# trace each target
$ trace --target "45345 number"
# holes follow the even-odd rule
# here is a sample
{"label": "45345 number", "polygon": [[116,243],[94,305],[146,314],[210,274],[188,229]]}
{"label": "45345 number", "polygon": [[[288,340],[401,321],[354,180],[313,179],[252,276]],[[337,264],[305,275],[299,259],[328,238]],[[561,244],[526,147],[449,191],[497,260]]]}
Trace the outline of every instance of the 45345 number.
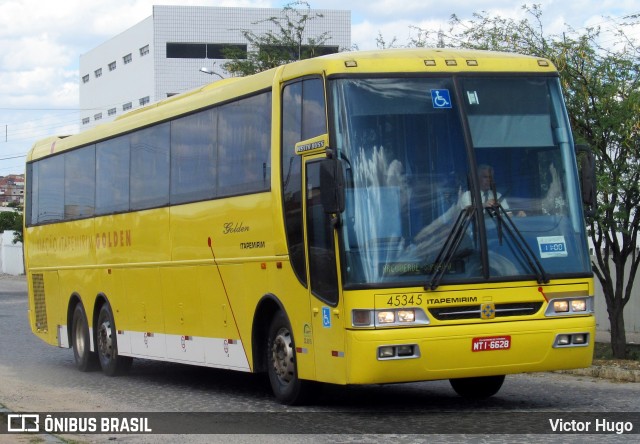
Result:
{"label": "45345 number", "polygon": [[422,294],[403,294],[401,295],[394,295],[389,297],[386,303],[388,306],[397,307],[420,305],[422,304]]}

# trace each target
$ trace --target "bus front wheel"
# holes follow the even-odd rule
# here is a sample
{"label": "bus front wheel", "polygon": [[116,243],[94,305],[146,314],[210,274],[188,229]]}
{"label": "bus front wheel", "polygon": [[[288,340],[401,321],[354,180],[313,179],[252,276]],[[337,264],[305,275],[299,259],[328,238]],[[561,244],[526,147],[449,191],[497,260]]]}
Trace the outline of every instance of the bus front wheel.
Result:
{"label": "bus front wheel", "polygon": [[117,332],[111,308],[108,302],[102,305],[98,316],[97,337],[97,344],[99,360],[103,373],[108,376],[116,376],[126,373],[129,369],[132,362],[132,357],[118,356],[117,336]]}
{"label": "bus front wheel", "polygon": [[466,378],[450,379],[450,383],[455,392],[462,397],[471,400],[479,400],[488,398],[496,394],[500,389],[505,379],[505,375],[499,375],[495,376],[476,377]]}
{"label": "bus front wheel", "polygon": [[290,324],[284,312],[280,311],[273,318],[269,328],[267,348],[267,360],[269,381],[273,392],[278,401],[287,405],[298,405],[306,402],[310,394],[311,382],[300,380],[297,372],[295,347]]}
{"label": "bus front wheel", "polygon": [[78,302],[75,306],[72,319],[71,341],[74,354],[74,358],[76,366],[80,371],[87,372],[98,368],[98,362],[97,353],[90,351],[90,336],[88,323],[86,314],[82,304]]}

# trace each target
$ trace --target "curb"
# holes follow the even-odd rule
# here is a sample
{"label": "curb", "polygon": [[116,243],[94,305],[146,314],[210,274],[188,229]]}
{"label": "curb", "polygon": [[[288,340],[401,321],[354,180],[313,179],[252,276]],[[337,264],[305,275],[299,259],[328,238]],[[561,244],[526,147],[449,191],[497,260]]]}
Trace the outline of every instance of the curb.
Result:
{"label": "curb", "polygon": [[579,369],[557,371],[560,373],[572,374],[578,376],[588,376],[590,377],[606,379],[618,382],[633,382],[637,383],[640,382],[640,370],[627,369],[622,367],[607,365],[594,364],[591,367]]}

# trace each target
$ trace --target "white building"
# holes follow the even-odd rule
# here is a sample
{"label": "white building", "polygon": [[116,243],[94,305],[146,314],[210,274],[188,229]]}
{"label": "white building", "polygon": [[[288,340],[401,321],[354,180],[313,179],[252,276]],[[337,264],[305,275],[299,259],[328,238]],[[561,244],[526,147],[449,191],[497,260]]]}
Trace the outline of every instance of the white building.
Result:
{"label": "white building", "polygon": [[[250,51],[241,30],[250,30],[258,35],[277,30],[268,18],[281,16],[283,10],[274,8],[251,8],[191,6],[153,6],[153,15],[80,57],[80,86],[81,130],[113,119],[126,112],[216,80],[217,76],[208,75],[199,70],[204,67],[210,69],[223,76],[228,76],[220,66],[227,60],[221,59],[222,48],[231,45],[237,45]],[[328,53],[349,49],[351,45],[351,12],[346,10],[330,10],[312,9],[310,13],[323,15],[307,22],[303,44],[309,39],[325,33],[331,38],[324,44]]]}

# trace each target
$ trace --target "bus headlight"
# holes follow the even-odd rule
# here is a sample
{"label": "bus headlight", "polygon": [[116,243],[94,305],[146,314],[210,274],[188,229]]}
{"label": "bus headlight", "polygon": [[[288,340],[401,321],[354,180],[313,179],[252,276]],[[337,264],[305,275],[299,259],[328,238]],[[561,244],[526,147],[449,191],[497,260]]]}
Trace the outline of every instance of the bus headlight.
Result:
{"label": "bus headlight", "polygon": [[378,352],[378,357],[382,359],[386,359],[391,358],[395,356],[395,348],[392,346],[382,346],[384,347],[379,347]]}
{"label": "bus headlight", "polygon": [[589,341],[587,339],[588,335],[585,333],[583,334],[574,334],[573,336],[572,343],[578,345],[585,344]]}
{"label": "bus headlight", "polygon": [[568,312],[569,310],[569,305],[568,301],[564,300],[558,300],[553,302],[553,308],[556,313],[564,312]]}
{"label": "bus headlight", "polygon": [[398,344],[396,345],[387,345],[379,346],[377,350],[377,360],[384,360],[415,359],[420,357],[420,350],[418,344]]}
{"label": "bus headlight", "polygon": [[593,296],[586,297],[576,297],[551,299],[545,313],[545,316],[561,316],[565,315],[588,314],[593,313],[594,309],[594,305]]}
{"label": "bus headlight", "polygon": [[582,299],[575,299],[571,301],[571,310],[575,312],[582,312],[586,311],[587,307],[587,305],[586,300]]}
{"label": "bus headlight", "polygon": [[553,345],[553,348],[585,347],[589,345],[589,341],[590,335],[586,332],[582,332],[578,333],[564,333],[556,335]]}
{"label": "bus headlight", "polygon": [[428,325],[430,321],[422,308],[415,307],[413,308],[391,309],[376,310],[366,309],[356,309],[352,310],[352,326],[357,328],[378,327],[417,326]]}
{"label": "bus headlight", "polygon": [[398,316],[398,322],[414,322],[415,320],[415,311],[413,310],[398,310],[397,314]]}
{"label": "bus headlight", "polygon": [[570,335],[566,334],[561,334],[563,335],[558,335],[556,339],[556,344],[560,346],[565,346],[570,344],[571,343],[571,339]]}
{"label": "bus headlight", "polygon": [[380,324],[387,324],[394,323],[395,321],[395,312],[393,311],[379,311],[381,312],[377,312],[377,323]]}

